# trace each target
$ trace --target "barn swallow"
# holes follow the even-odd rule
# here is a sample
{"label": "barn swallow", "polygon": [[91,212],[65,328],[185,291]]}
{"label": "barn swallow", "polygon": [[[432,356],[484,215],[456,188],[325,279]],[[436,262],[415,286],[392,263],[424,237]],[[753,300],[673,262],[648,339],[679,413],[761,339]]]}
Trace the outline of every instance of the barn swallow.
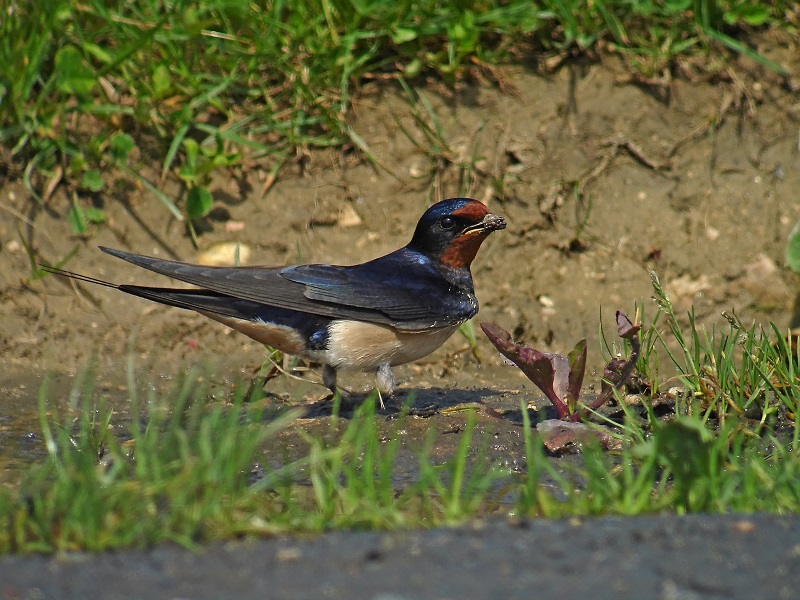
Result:
{"label": "barn swallow", "polygon": [[479,311],[469,268],[482,242],[494,231],[507,227],[504,218],[490,213],[483,203],[469,198],[453,198],[435,203],[421,217],[410,242],[404,247],[374,260],[351,266],[312,264],[281,267],[211,267],[145,256],[100,246],[101,251],[154,272],[191,284],[200,289],[183,289],[117,284],[51,268],[46,270],[88,282],[99,284],[166,305],[193,310],[271,347],[322,364],[323,384],[334,393],[339,369],[375,371],[379,391],[392,394],[394,383],[391,367],[420,359],[436,350],[465,322]]}

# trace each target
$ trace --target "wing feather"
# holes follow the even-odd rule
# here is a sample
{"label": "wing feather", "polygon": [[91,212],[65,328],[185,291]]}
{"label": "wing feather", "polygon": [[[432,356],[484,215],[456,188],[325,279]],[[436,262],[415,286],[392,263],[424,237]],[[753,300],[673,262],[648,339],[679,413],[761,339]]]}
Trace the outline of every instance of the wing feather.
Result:
{"label": "wing feather", "polygon": [[392,326],[402,330],[418,330],[460,323],[474,315],[478,307],[470,290],[461,290],[448,282],[429,265],[415,257],[406,256],[404,249],[370,262],[355,266],[309,265],[282,268],[260,267],[210,267],[143,256],[101,246],[104,252],[146,269],[211,291],[262,304],[328,317],[354,319]]}

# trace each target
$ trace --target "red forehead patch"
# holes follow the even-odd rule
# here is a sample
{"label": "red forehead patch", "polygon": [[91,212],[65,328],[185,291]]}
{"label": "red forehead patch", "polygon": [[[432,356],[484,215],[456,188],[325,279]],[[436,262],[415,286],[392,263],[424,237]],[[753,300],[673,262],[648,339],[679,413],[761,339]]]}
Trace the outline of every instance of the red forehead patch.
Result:
{"label": "red forehead patch", "polygon": [[453,216],[462,217],[475,222],[481,221],[489,212],[486,206],[479,201],[473,200],[461,208],[453,212]]}

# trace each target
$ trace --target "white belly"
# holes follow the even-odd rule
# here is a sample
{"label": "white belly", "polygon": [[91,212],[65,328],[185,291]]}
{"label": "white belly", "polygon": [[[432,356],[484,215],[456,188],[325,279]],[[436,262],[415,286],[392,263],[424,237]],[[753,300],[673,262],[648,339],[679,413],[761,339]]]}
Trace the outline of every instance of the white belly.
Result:
{"label": "white belly", "polygon": [[329,329],[327,350],[323,361],[335,368],[369,371],[374,370],[383,365],[394,366],[417,360],[428,355],[440,347],[457,329],[457,325],[411,333],[399,331],[387,326],[344,320],[332,323]]}

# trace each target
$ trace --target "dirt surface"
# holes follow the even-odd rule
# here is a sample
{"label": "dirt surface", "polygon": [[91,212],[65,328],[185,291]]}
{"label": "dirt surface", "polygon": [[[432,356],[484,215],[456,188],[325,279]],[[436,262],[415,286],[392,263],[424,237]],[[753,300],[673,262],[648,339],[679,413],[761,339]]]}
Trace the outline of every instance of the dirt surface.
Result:
{"label": "dirt surface", "polygon": [[[436,111],[435,116],[394,88],[370,84],[354,106],[353,122],[382,168],[366,161],[356,152],[308,153],[288,162],[270,187],[268,162],[251,161],[238,178],[219,178],[215,185],[216,209],[201,226],[200,251],[194,249],[184,229],[151,194],[118,181],[111,194],[93,199],[105,209],[109,222],[82,239],[71,235],[65,216],[70,206],[67,191],[59,187],[44,207],[33,200],[19,181],[0,187],[0,361],[6,374],[1,382],[9,407],[0,430],[28,449],[36,415],[27,409],[45,372],[73,375],[93,357],[100,382],[111,390],[124,387],[126,358],[132,348],[139,380],[172,379],[196,364],[222,385],[248,379],[264,358],[262,346],[194,313],[156,305],[107,289],[69,283],[52,275],[32,282],[26,244],[51,265],[76,252],[63,267],[120,283],[168,285],[168,280],[103,254],[98,245],[197,262],[226,246],[228,262],[239,242],[246,264],[356,263],[405,245],[428,202],[447,196],[473,195],[507,218],[510,228],[489,237],[472,268],[482,309],[477,319],[493,321],[540,350],[566,352],[582,337],[588,338],[590,372],[603,366],[597,334],[602,310],[604,330],[613,333],[616,308],[632,314],[637,302],[645,301],[645,325],[655,312],[648,269],[658,273],[681,316],[692,307],[699,324],[727,328],[722,312],[736,313],[744,323],[774,321],[781,329],[789,326],[799,279],[782,266],[788,232],[800,218],[799,101],[792,83],[742,60],[720,76],[692,81],[690,76],[652,85],[631,83],[628,71],[613,59],[594,65],[571,64],[547,76],[510,68],[499,72],[504,90],[484,82],[463,85],[456,93],[431,88],[424,92]],[[473,400],[491,404],[508,393],[524,393],[535,403],[541,400],[518,370],[506,364],[477,328],[479,361],[459,333],[427,359],[395,369],[402,392],[414,391],[444,406]],[[322,387],[284,377],[271,382],[266,390],[292,401],[313,402],[327,395]],[[767,39],[763,50],[794,73],[800,72],[800,54],[788,43]],[[432,159],[419,119],[442,130],[441,155]],[[345,374],[339,381],[353,389],[368,389],[375,381],[368,376]],[[169,197],[180,198],[180,190],[170,178],[162,186]],[[139,156],[144,174],[155,170]],[[587,374],[586,383],[597,385],[597,375]],[[439,394],[424,392],[431,387],[452,392]],[[319,381],[318,371],[299,374]]]}
{"label": "dirt surface", "polygon": [[725,600],[762,598],[795,599],[800,581],[800,519],[760,515],[718,516],[612,518],[578,521],[479,522],[469,527],[421,532],[380,533],[340,532],[318,537],[290,538],[210,546],[198,554],[168,546],[148,551],[124,551],[95,556],[71,553],[52,557],[0,557],[0,599],[152,598],[156,599],[267,598],[278,600],[314,598],[379,600],[536,598],[543,599],[586,598],[600,599]]}
{"label": "dirt surface", "polygon": [[[433,199],[461,195],[477,197],[509,221],[509,229],[490,236],[473,267],[482,320],[495,322],[541,350],[567,352],[581,337],[588,337],[590,371],[602,367],[598,334],[601,311],[605,330],[613,333],[616,308],[632,314],[636,303],[645,300],[645,325],[655,312],[648,269],[657,272],[681,315],[693,307],[698,322],[710,328],[727,326],[722,311],[735,312],[743,322],[790,324],[799,279],[782,267],[789,229],[800,219],[800,100],[795,79],[781,79],[743,59],[718,77],[693,77],[691,69],[670,81],[631,83],[628,70],[613,58],[596,65],[572,63],[547,76],[512,67],[498,72],[503,89],[484,81],[464,85],[456,92],[427,89],[444,142],[442,155],[432,158],[416,117],[433,124],[433,117],[392,86],[368,84],[353,107],[353,123],[382,167],[365,162],[357,151],[304,153],[287,163],[272,186],[269,161],[251,161],[238,177],[216,179],[217,205],[194,250],[184,228],[146,191],[118,181],[112,193],[95,199],[109,219],[84,239],[72,236],[65,218],[70,197],[61,188],[41,207],[18,181],[0,186],[0,394],[0,465],[42,451],[35,410],[37,389],[45,373],[55,373],[54,394],[67,396],[74,374],[94,356],[99,385],[123,398],[126,360],[131,350],[141,380],[169,381],[199,363],[212,381],[224,387],[247,378],[265,357],[262,346],[196,314],[152,304],[108,289],[72,285],[54,276],[32,281],[25,244],[52,265],[76,250],[64,268],[121,283],[168,285],[167,280],[100,253],[98,245],[196,262],[225,243],[239,242],[248,253],[246,264],[355,263],[386,253],[408,242],[417,219]],[[397,582],[374,588],[374,598],[465,596],[459,577],[436,578],[437,594],[419,592],[439,568],[472,569],[471,581],[488,586],[501,571],[505,587],[487,591],[483,597],[521,596],[541,584],[539,597],[577,597],[547,589],[610,590],[618,572],[633,573],[637,565],[650,564],[621,597],[702,598],[781,597],[783,582],[798,572],[796,545],[782,578],[770,574],[782,564],[762,554],[780,548],[758,536],[758,567],[746,544],[738,554],[719,531],[743,541],[757,534],[737,531],[725,518],[696,529],[693,520],[611,520],[587,530],[560,523],[538,523],[518,530],[505,525],[476,532],[411,533],[395,538],[371,534],[339,534],[314,542],[265,542],[263,546],[224,546],[197,557],[157,552],[108,554],[95,563],[72,558],[39,559],[29,564],[57,575],[51,584],[31,584],[16,558],[1,562],[5,597],[25,597],[25,589],[42,589],[42,597],[83,597],[95,574],[137,563],[111,596],[125,597],[121,590],[170,589],[163,597],[206,597],[204,561],[218,561],[257,583],[291,567],[282,598],[308,596],[290,586],[304,584],[301,568],[314,556],[319,596],[349,597],[345,573],[399,573]],[[519,397],[544,407],[541,396],[514,367],[505,364],[478,330],[478,359],[458,333],[428,359],[396,369],[402,394],[418,393],[417,404],[519,406]],[[519,421],[509,417],[480,426],[496,438],[491,454],[513,466],[522,457]],[[267,385],[274,400],[314,404],[327,394],[320,386],[281,377]],[[465,418],[453,412],[417,422],[406,446],[433,426],[445,454]],[[762,52],[800,74],[800,54],[795,43],[766,39]],[[572,551],[583,551],[609,585],[592,585]],[[388,564],[382,545],[393,538],[406,548],[403,560]],[[637,552],[638,544],[662,544],[666,535],[671,559]],[[776,593],[758,594],[738,585],[744,571]],[[346,386],[365,390],[372,379],[352,373],[339,379]],[[706,568],[706,542],[715,544],[720,568]],[[160,186],[169,197],[180,198],[181,190],[171,178]],[[157,168],[141,156],[141,171],[155,180]],[[787,531],[780,520],[766,520],[768,533]],[[312,411],[306,426],[317,427],[326,413]],[[353,555],[338,552],[340,540],[352,540]],[[509,562],[480,563],[501,550]],[[475,542],[487,554],[469,554],[464,544]],[[562,535],[577,530],[590,536],[569,541]],[[63,565],[78,573],[73,587]],[[653,593],[632,594],[641,582]],[[678,533],[696,540],[682,547]],[[452,554],[453,543],[470,556]],[[786,525],[797,539],[796,520]]]}
{"label": "dirt surface", "polygon": [[[700,323],[723,324],[722,311],[736,312],[744,322],[773,320],[781,327],[788,325],[798,280],[781,266],[789,229],[800,219],[800,156],[799,151],[800,103],[782,79],[742,61],[725,77],[693,82],[677,78],[667,87],[627,84],[628,71],[611,59],[597,66],[570,65],[547,77],[510,69],[501,73],[508,94],[486,83],[467,85],[450,96],[427,91],[448,148],[438,162],[423,153],[431,144],[410,142],[400,124],[420,141],[424,139],[413,114],[433,122],[419,103],[412,108],[404,95],[387,87],[366,87],[354,108],[354,124],[379,162],[391,169],[394,176],[350,153],[311,154],[285,165],[274,185],[262,195],[267,164],[255,162],[237,179],[218,179],[214,189],[219,204],[194,250],[182,224],[172,219],[154,196],[121,183],[99,202],[110,221],[83,240],[72,236],[65,218],[70,199],[61,188],[41,208],[17,181],[0,187],[0,320],[0,360],[7,371],[73,373],[94,354],[101,374],[117,372],[132,343],[141,368],[156,364],[164,374],[205,360],[234,379],[258,365],[264,353],[256,343],[192,313],[159,306],[112,291],[82,286],[79,291],[53,276],[30,282],[30,265],[19,233],[41,258],[54,264],[78,248],[64,268],[123,283],[167,285],[169,281],[98,252],[98,245],[192,261],[224,242],[238,242],[249,251],[248,265],[311,262],[356,263],[404,245],[429,201],[445,196],[473,195],[507,218],[509,228],[490,237],[473,268],[483,320],[492,320],[540,349],[567,352],[580,337],[589,337],[590,366],[601,366],[597,334],[601,311],[606,329],[613,332],[614,310],[632,311],[635,303],[652,295],[648,268],[660,274],[681,314],[693,306]],[[464,387],[463,372],[481,380],[481,368],[459,335],[422,363],[398,369],[403,387]],[[799,53],[775,44],[774,53],[793,72],[800,71]],[[483,382],[514,388],[524,381],[512,368],[503,367],[500,380]],[[484,368],[502,364],[495,350],[479,335]],[[171,180],[161,185],[169,197],[179,198],[180,191]],[[370,381],[344,377],[344,383],[365,387]],[[576,230],[585,218],[587,224],[576,240]],[[656,312],[648,300],[645,317]]]}

